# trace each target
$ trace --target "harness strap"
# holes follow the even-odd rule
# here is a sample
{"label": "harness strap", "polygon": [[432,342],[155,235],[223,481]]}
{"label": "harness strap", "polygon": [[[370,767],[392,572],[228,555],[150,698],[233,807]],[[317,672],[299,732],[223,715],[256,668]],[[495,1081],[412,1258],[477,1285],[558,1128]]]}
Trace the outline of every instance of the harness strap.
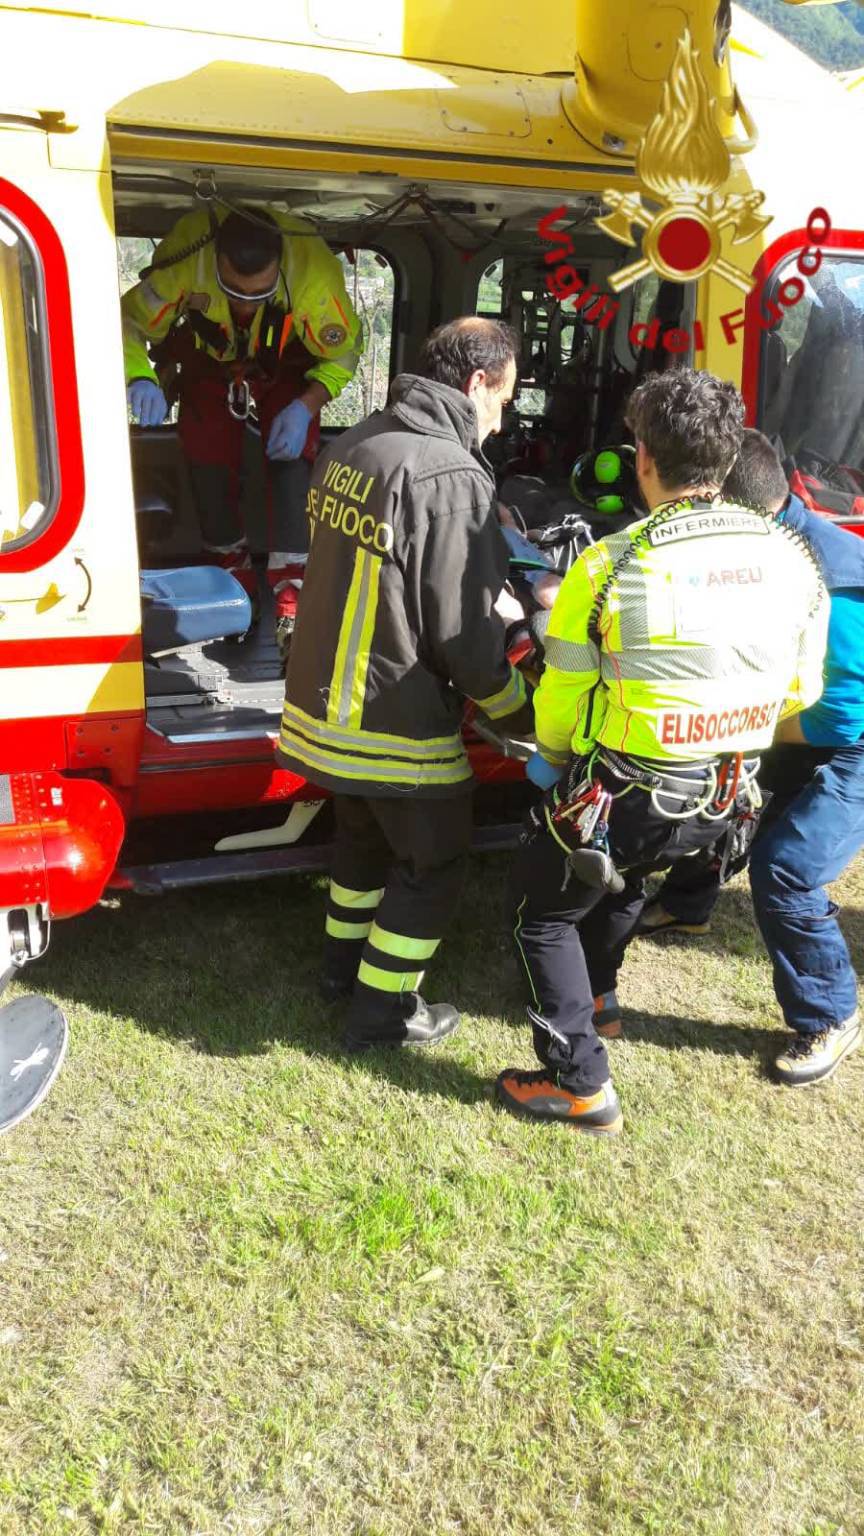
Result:
{"label": "harness strap", "polygon": [[662,790],[667,793],[672,785],[680,785],[685,792],[690,792],[714,773],[720,760],[716,758],[693,764],[685,764],[670,770],[651,768],[638,760],[629,759],[604,746],[597,751],[596,758],[606,766],[615,777],[632,785],[651,790]]}
{"label": "harness strap", "polygon": [[187,310],[181,318],[191,331],[202,343],[221,357],[228,345],[228,338],[221,326],[215,321],[204,314],[199,310]]}

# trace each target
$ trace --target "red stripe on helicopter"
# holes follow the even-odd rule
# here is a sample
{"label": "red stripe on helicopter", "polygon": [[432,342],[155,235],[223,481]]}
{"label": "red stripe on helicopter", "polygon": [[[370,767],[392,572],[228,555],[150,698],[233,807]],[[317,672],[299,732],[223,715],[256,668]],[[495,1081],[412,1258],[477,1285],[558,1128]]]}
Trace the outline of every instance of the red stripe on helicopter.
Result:
{"label": "red stripe on helicopter", "polygon": [[20,639],[0,641],[0,669],[51,666],[65,666],[107,663],[132,663],[141,661],[143,655],[141,633],[133,635],[96,636],[49,639]]}
{"label": "red stripe on helicopter", "polygon": [[57,453],[59,468],[59,499],[54,515],[32,541],[20,549],[0,552],[0,563],[3,573],[29,571],[45,564],[65,547],[79,524],[84,504],[84,472],[77,390],[77,379],[67,267],[64,252],[58,234],[42,210],[15,185],[0,178],[0,204],[24,225],[41,258],[44,275],[44,297],[47,320],[47,349],[50,360]]}
{"label": "red stripe on helicopter", "polygon": [[[742,331],[744,341],[741,390],[747,410],[746,420],[749,427],[758,425],[759,401],[759,371],[763,350],[764,331],[757,324],[765,283],[787,255],[804,250],[810,238],[806,229],[799,229],[782,235],[763,251],[753,270],[754,285],[745,304],[746,322]],[[829,234],[818,242],[824,251],[841,252],[847,249],[857,253],[864,248],[864,230],[836,229],[832,227]]]}

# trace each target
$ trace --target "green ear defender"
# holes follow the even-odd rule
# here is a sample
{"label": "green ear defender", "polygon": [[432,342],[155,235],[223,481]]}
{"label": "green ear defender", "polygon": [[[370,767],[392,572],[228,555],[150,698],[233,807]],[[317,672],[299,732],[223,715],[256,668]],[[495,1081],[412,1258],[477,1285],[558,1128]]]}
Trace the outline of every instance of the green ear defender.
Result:
{"label": "green ear defender", "polygon": [[569,482],[571,493],[578,502],[598,513],[612,515],[620,513],[637,506],[639,493],[635,467],[636,457],[635,449],[627,444],[587,452],[579,457],[572,468]]}
{"label": "green ear defender", "polygon": [[620,479],[622,472],[622,462],[620,454],[614,449],[600,451],[596,456],[594,467],[595,479],[604,484],[612,484]]}

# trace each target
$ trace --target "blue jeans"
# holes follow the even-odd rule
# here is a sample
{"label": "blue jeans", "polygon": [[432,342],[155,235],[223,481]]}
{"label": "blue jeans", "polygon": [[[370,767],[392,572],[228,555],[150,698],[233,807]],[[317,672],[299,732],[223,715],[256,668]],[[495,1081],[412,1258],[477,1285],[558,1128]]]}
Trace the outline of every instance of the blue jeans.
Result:
{"label": "blue jeans", "polygon": [[750,878],[756,917],[772,963],[775,992],[787,1024],[801,1034],[816,1033],[850,1018],[857,1006],[856,979],[836,916],[838,908],[828,897],[823,885],[836,879],[864,844],[864,741],[841,748],[776,747],[768,756],[763,781],[774,795],[752,848]]}

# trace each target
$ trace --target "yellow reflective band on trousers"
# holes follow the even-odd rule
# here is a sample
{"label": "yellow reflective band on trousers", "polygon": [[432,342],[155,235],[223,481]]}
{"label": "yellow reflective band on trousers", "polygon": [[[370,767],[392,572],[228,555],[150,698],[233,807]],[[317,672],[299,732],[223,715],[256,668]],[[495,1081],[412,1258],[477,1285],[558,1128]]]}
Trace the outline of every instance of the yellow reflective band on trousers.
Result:
{"label": "yellow reflective band on trousers", "polygon": [[342,911],[354,914],[352,918],[338,917],[329,912],[325,920],[325,932],[329,937],[349,941],[355,941],[367,938],[372,927],[374,911],[377,907],[383,894],[383,888],[371,890],[358,890],[343,886],[332,878],[329,885],[330,902]]}
{"label": "yellow reflective band on trousers", "polygon": [[377,608],[381,558],[359,547],[355,556],[354,569],[340,629],[328,699],[327,722],[360,727],[365,698],[366,682]]}
{"label": "yellow reflective band on trousers", "polygon": [[373,909],[377,907],[383,894],[383,888],[373,890],[361,891],[345,887],[331,878],[329,885],[329,894],[335,904],[344,907],[351,907],[363,909]]}
{"label": "yellow reflective band on trousers", "polygon": [[[383,928],[375,921],[372,925],[368,940],[368,947],[359,966],[358,980],[371,988],[390,993],[399,993],[418,990],[425,972],[417,967],[417,963],[428,960],[437,949],[440,939],[425,939],[408,936]],[[394,970],[376,965],[364,957],[371,951],[406,961],[406,970]]]}
{"label": "yellow reflective band on trousers", "polygon": [[426,960],[432,956],[440,943],[440,938],[428,939],[414,938],[384,929],[375,921],[372,926],[370,941],[378,950],[391,956],[408,960]]}
{"label": "yellow reflective band on trousers", "polygon": [[371,917],[368,921],[355,923],[337,919],[328,914],[325,921],[325,932],[329,937],[349,941],[355,941],[366,938],[369,934],[372,924]]}
{"label": "yellow reflective band on trousers", "polygon": [[413,992],[418,990],[423,978],[424,971],[404,972],[397,972],[381,969],[362,959],[358,971],[358,980],[370,988],[391,993]]}

